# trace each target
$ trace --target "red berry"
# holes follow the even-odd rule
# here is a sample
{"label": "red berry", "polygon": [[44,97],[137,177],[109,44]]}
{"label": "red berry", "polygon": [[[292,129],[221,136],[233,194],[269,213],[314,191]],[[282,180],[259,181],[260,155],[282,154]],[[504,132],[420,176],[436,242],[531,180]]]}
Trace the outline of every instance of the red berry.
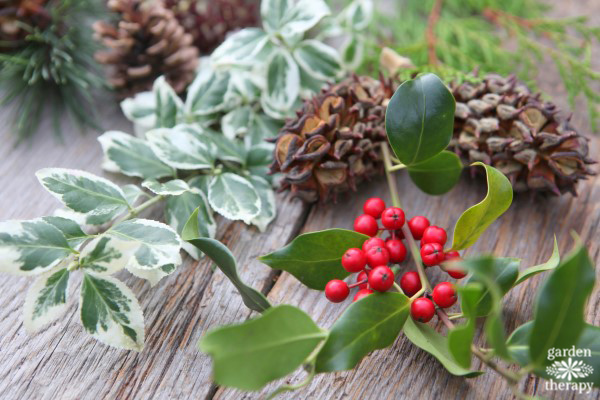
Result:
{"label": "red berry", "polygon": [[382,239],[378,237],[373,237],[369,239],[368,239],[363,243],[362,248],[363,251],[366,252],[372,247],[377,246],[381,247],[385,247],[385,241]]}
{"label": "red berry", "polygon": [[373,291],[369,289],[360,289],[355,295],[353,299],[354,302],[359,300],[373,293]]}
{"label": "red berry", "polygon": [[445,253],[445,261],[447,261],[455,259],[460,259],[460,255],[458,251],[450,251]]}
{"label": "red berry", "polygon": [[377,266],[383,265],[387,265],[389,261],[389,254],[388,250],[384,247],[378,246],[373,246],[368,250],[366,254],[367,260],[368,265],[373,268]]}
{"label": "red berry", "polygon": [[[452,277],[456,279],[460,279],[464,278],[467,274],[466,272],[461,269],[454,267],[456,268],[444,268],[447,273]],[[458,251],[451,251],[446,253],[445,254],[445,260],[443,261],[453,261],[462,260]]]}
{"label": "red berry", "polygon": [[393,230],[400,229],[403,225],[405,221],[405,216],[403,210],[397,207],[391,207],[384,210],[382,214],[381,219],[383,226],[387,229]]}
{"label": "red berry", "polygon": [[386,207],[385,203],[382,199],[377,197],[372,197],[374,198],[370,198],[364,203],[363,208],[364,213],[372,216],[377,219],[380,218],[382,213]]}
{"label": "red berry", "polygon": [[380,292],[384,292],[390,289],[393,285],[395,279],[394,274],[392,270],[386,266],[378,266],[373,269],[368,275],[368,282],[370,287],[375,290]]}
{"label": "red berry", "polygon": [[457,279],[461,279],[463,278],[468,274],[463,271],[458,269],[447,269],[446,271],[451,277]]}
{"label": "red berry", "polygon": [[433,300],[439,307],[443,308],[447,308],[451,306],[456,303],[457,299],[456,291],[451,283],[447,282],[442,282],[435,286],[432,294]]}
{"label": "red berry", "polygon": [[342,265],[346,271],[352,273],[361,271],[366,265],[367,260],[366,255],[361,249],[355,248],[351,248],[346,251],[342,257],[341,261]]}
{"label": "red berry", "polygon": [[435,313],[435,307],[432,301],[426,298],[422,297],[413,301],[411,305],[411,315],[413,319],[419,322],[425,323],[430,321],[433,317]]}
{"label": "red berry", "polygon": [[438,243],[443,246],[446,242],[447,238],[447,235],[444,229],[437,226],[430,226],[425,229],[422,238],[421,245],[429,243]]}
{"label": "red berry", "polygon": [[395,239],[390,239],[386,241],[385,246],[389,253],[390,257],[390,261],[394,263],[399,263],[403,261],[406,257],[407,252],[406,248],[401,240]]}
{"label": "red berry", "polygon": [[376,219],[370,215],[364,214],[356,218],[354,222],[354,229],[355,231],[372,237],[376,235],[378,231],[378,225]]}
{"label": "red berry", "polygon": [[416,271],[407,271],[402,277],[400,281],[400,286],[403,291],[405,295],[411,297],[417,293],[422,287],[419,275]]}
{"label": "red berry", "polygon": [[430,226],[430,222],[426,217],[422,216],[415,216],[408,221],[408,225],[414,239],[421,240],[423,236],[424,231]]}
{"label": "red berry", "polygon": [[441,244],[437,243],[428,243],[424,244],[420,251],[421,256],[423,263],[427,266],[434,266],[439,264],[444,261],[444,257],[443,248]]}
{"label": "red berry", "polygon": [[325,288],[325,294],[328,299],[332,302],[337,303],[344,301],[348,297],[349,293],[349,287],[344,281],[335,279],[328,282]]}
{"label": "red berry", "polygon": [[[356,282],[368,281],[368,276],[366,271],[362,271],[357,275]],[[368,287],[368,283],[366,282],[360,285],[359,284],[359,289],[367,289]]]}

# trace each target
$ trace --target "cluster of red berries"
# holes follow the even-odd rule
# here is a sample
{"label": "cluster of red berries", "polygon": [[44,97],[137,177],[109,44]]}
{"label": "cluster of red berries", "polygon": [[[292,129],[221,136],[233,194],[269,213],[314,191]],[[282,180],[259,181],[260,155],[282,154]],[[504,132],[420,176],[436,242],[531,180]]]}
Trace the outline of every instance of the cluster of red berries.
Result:
{"label": "cluster of red berries", "polygon": [[[351,288],[360,287],[354,298],[354,302],[376,291],[385,292],[393,286],[395,281],[394,271],[387,264],[398,264],[406,259],[407,250],[402,240],[404,236],[401,229],[405,222],[405,215],[402,209],[395,207],[386,208],[385,202],[380,198],[370,198],[363,205],[364,214],[357,217],[354,223],[354,230],[372,237],[364,242],[362,248],[349,248],[342,257],[342,265],[349,273],[357,273],[356,282],[349,285],[344,281],[336,279],[327,283],[324,294],[331,301],[336,303],[344,301],[348,297]],[[420,240],[421,248],[420,252],[424,265],[429,267],[438,265],[454,278],[460,279],[466,275],[463,271],[446,268],[442,263],[446,261],[461,258],[457,251],[444,252],[443,247],[448,237],[444,229],[431,225],[425,216],[416,216],[406,222],[414,240]],[[443,282],[434,287],[432,296],[416,298],[411,305],[411,314],[414,319],[421,322],[429,322],[435,313],[434,301],[438,307],[444,308],[452,306],[457,299],[455,290],[450,282]],[[400,278],[400,288],[408,297],[412,297],[421,290],[421,281],[417,271],[408,271]],[[389,237],[385,240],[376,236],[382,231],[388,231]],[[379,227],[377,219],[381,219],[382,228]]]}

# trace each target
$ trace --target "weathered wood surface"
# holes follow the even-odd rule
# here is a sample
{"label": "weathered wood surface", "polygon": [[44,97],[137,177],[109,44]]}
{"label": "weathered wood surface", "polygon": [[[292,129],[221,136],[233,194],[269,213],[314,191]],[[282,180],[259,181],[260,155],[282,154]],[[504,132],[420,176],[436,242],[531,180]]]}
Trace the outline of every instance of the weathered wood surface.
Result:
{"label": "weathered wood surface", "polygon": [[[197,340],[210,328],[247,319],[252,315],[243,305],[234,288],[220,271],[212,272],[209,263],[187,259],[178,271],[151,289],[148,283],[124,273],[119,275],[140,299],[146,321],[146,347],[142,353],[127,352],[109,348],[86,335],[77,321],[75,297],[66,316],[37,335],[27,336],[22,325],[22,304],[31,279],[3,276],[0,280],[0,399],[110,399],[189,398],[225,399],[258,398],[276,385],[271,386],[261,393],[244,393],[214,386],[211,382],[210,359],[196,349]],[[327,302],[321,292],[306,289],[287,273],[279,274],[256,261],[257,256],[281,247],[299,233],[334,227],[350,228],[365,198],[375,195],[387,197],[385,181],[379,180],[361,187],[359,193],[340,200],[339,206],[309,207],[282,194],[278,196],[278,218],[264,234],[242,224],[219,220],[218,238],[228,245],[239,261],[241,276],[250,284],[262,290],[274,304],[287,303],[297,305],[306,311],[323,327],[329,327],[348,304],[334,305]],[[476,379],[466,380],[449,375],[435,359],[417,348],[401,335],[390,349],[375,351],[352,371],[317,376],[313,383],[300,392],[284,395],[280,398],[344,399],[446,398],[453,399],[510,398],[511,394],[503,380],[491,371]],[[511,209],[487,231],[470,253],[488,252],[522,258],[524,267],[545,260],[551,252],[553,234],[557,236],[562,253],[571,247],[570,231],[574,230],[583,238],[596,264],[600,264],[600,176],[579,186],[579,198],[566,197],[534,201],[527,195],[517,196]],[[101,173],[101,150],[93,132],[83,135],[73,129],[67,129],[64,136],[65,146],[57,145],[52,135],[38,135],[32,144],[13,148],[9,124],[0,125],[0,220],[25,219],[51,214],[58,204],[37,182],[33,172],[44,167],[69,167]],[[398,174],[403,205],[409,215],[425,214],[438,225],[451,228],[462,211],[484,197],[485,189],[483,183],[464,178],[456,189],[441,197],[428,197],[415,189],[404,174]],[[507,328],[512,329],[531,318],[533,298],[541,277],[537,277],[513,290],[505,299]],[[104,128],[130,131],[130,125],[107,100],[102,109]],[[527,393],[556,398],[574,398],[573,393],[545,392],[542,381],[531,377],[520,384]],[[600,6],[589,0],[564,2],[561,8],[564,14],[581,14],[583,9],[600,11]],[[587,321],[600,326],[600,285],[595,290],[588,305]],[[553,73],[544,78],[544,89],[564,101],[563,91]],[[600,140],[594,138],[590,145],[596,159],[600,154]],[[575,124],[586,129],[588,122],[580,115],[575,115]],[[7,121],[10,110],[0,110],[0,121]],[[600,399],[600,391],[595,391],[589,398]],[[157,208],[152,215],[160,216],[161,210]]]}

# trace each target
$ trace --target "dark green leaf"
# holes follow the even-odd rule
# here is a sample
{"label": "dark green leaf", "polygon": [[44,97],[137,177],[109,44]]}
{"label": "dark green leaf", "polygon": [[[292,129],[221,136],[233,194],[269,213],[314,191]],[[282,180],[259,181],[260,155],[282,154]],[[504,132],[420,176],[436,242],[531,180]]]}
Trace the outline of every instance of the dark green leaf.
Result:
{"label": "dark green leaf", "polygon": [[191,216],[183,229],[182,236],[183,239],[195,246],[207,256],[212,259],[219,268],[229,279],[238,290],[246,306],[255,311],[262,312],[272,306],[263,294],[255,289],[248,286],[242,282],[237,272],[236,260],[227,247],[220,242],[210,238],[198,237],[200,236],[198,224],[198,210],[197,208]]}
{"label": "dark green leaf", "polygon": [[372,351],[390,346],[395,340],[402,329],[409,313],[410,303],[407,297],[399,293],[388,292],[372,294],[352,304],[335,323],[331,329],[330,334],[325,344],[318,354],[316,361],[316,372],[323,372],[340,371],[351,369],[359,363],[361,359]]}
{"label": "dark green leaf", "polygon": [[511,356],[519,365],[524,366],[528,365],[530,360],[529,353],[529,341],[533,325],[533,321],[529,321],[515,329],[508,339],[506,343]]}
{"label": "dark green leaf", "polygon": [[475,328],[475,319],[468,319],[466,323],[457,326],[448,332],[448,344],[450,352],[457,364],[466,369],[469,369],[471,364],[471,347],[473,340]]}
{"label": "dark green leaf", "polygon": [[287,245],[279,250],[259,258],[258,259],[272,268],[286,270],[311,289],[324,290],[326,284],[333,279],[344,279],[349,273],[341,266],[341,259],[346,250],[353,247],[360,248],[368,237],[357,232],[340,229],[330,229],[321,231],[302,234]]}
{"label": "dark green leaf", "polygon": [[488,192],[485,198],[479,203],[471,207],[464,212],[457,222],[454,231],[452,250],[461,250],[469,247],[474,244],[487,228],[501,215],[509,208],[512,202],[513,194],[512,185],[505,175],[493,167],[478,162],[471,165],[479,165],[484,167],[486,171],[488,186]]}
{"label": "dark green leaf", "polygon": [[585,326],[584,315],[585,304],[593,288],[595,281],[595,273],[594,268],[585,248],[579,243],[577,248],[554,270],[541,289],[538,294],[531,337],[529,345],[531,361],[535,366],[542,366],[548,364],[547,351],[551,348],[568,348],[575,344]]}
{"label": "dark green leaf", "polygon": [[448,146],[453,133],[455,101],[452,95],[444,83],[435,74],[426,74],[415,79],[404,82],[396,91],[389,103],[386,114],[386,128],[388,139],[395,154],[402,163],[408,166],[414,165],[434,157]]}
{"label": "dark green leaf", "polygon": [[224,327],[213,330],[204,336],[199,343],[199,349],[213,357],[213,376],[216,384],[247,390],[258,390],[267,383],[285,376],[299,367],[315,349],[321,341],[327,338],[327,332],[320,329],[307,314],[295,307],[288,305],[282,305],[270,308],[261,316],[238,325]]}
{"label": "dark green leaf", "polygon": [[452,374],[457,376],[474,377],[482,374],[482,371],[474,371],[463,368],[455,362],[450,353],[447,338],[438,333],[427,324],[413,322],[412,318],[408,318],[404,326],[404,333],[410,341],[418,347],[426,351],[432,355]]}
{"label": "dark green leaf", "polygon": [[554,247],[553,252],[551,256],[545,263],[528,268],[520,272],[515,285],[517,285],[530,278],[542,272],[556,268],[559,264],[560,260],[560,256],[557,241],[555,236],[554,239]]}
{"label": "dark green leaf", "polygon": [[408,172],[413,182],[424,192],[431,195],[440,195],[445,193],[452,189],[458,181],[463,167],[459,157],[454,153],[445,150],[435,156],[423,162],[408,167]]}

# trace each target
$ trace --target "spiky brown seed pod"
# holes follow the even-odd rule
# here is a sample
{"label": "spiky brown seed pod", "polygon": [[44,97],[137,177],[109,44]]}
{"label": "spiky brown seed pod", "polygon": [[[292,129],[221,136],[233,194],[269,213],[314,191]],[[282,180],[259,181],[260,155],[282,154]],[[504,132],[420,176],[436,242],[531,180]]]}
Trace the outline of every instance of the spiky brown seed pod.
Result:
{"label": "spiky brown seed pod", "polygon": [[454,135],[451,145],[463,159],[469,162],[481,161],[500,170],[510,179],[516,192],[528,190],[550,192],[559,195],[566,192],[576,194],[575,188],[577,181],[593,174],[587,165],[595,163],[588,158],[588,139],[582,136],[570,125],[569,118],[562,118],[556,105],[550,102],[542,101],[539,94],[532,94],[528,88],[513,76],[505,78],[498,75],[489,75],[476,83],[450,84],[452,91],[457,102]]}
{"label": "spiky brown seed pod", "polygon": [[12,51],[18,49],[26,43],[25,38],[29,33],[29,28],[34,28],[45,29],[51,24],[51,17],[46,7],[48,0],[2,0],[0,3],[0,51]]}
{"label": "spiky brown seed pod", "polygon": [[184,29],[193,36],[195,45],[202,54],[208,54],[223,42],[228,32],[238,29],[258,25],[258,0],[165,0],[166,7],[172,10]]}
{"label": "spiky brown seed pod", "polygon": [[119,19],[116,25],[102,21],[94,24],[95,35],[108,49],[96,52],[95,57],[99,62],[108,66],[109,81],[123,98],[150,89],[155,79],[163,75],[178,94],[182,92],[193,79],[198,62],[198,50],[192,45],[193,37],[184,31],[172,12],[164,7],[163,3],[159,1],[129,0],[108,0],[108,8],[118,14]]}
{"label": "spiky brown seed pod", "polygon": [[306,101],[295,119],[289,120],[282,129],[277,139],[271,171],[283,173],[282,189],[290,189],[293,194],[307,201],[321,200],[323,203],[331,198],[335,201],[338,194],[349,189],[355,190],[357,184],[363,180],[382,173],[383,167],[380,149],[381,144],[386,142],[385,123],[385,110],[393,91],[391,82],[363,76],[354,76],[338,84],[330,86],[311,99]]}

